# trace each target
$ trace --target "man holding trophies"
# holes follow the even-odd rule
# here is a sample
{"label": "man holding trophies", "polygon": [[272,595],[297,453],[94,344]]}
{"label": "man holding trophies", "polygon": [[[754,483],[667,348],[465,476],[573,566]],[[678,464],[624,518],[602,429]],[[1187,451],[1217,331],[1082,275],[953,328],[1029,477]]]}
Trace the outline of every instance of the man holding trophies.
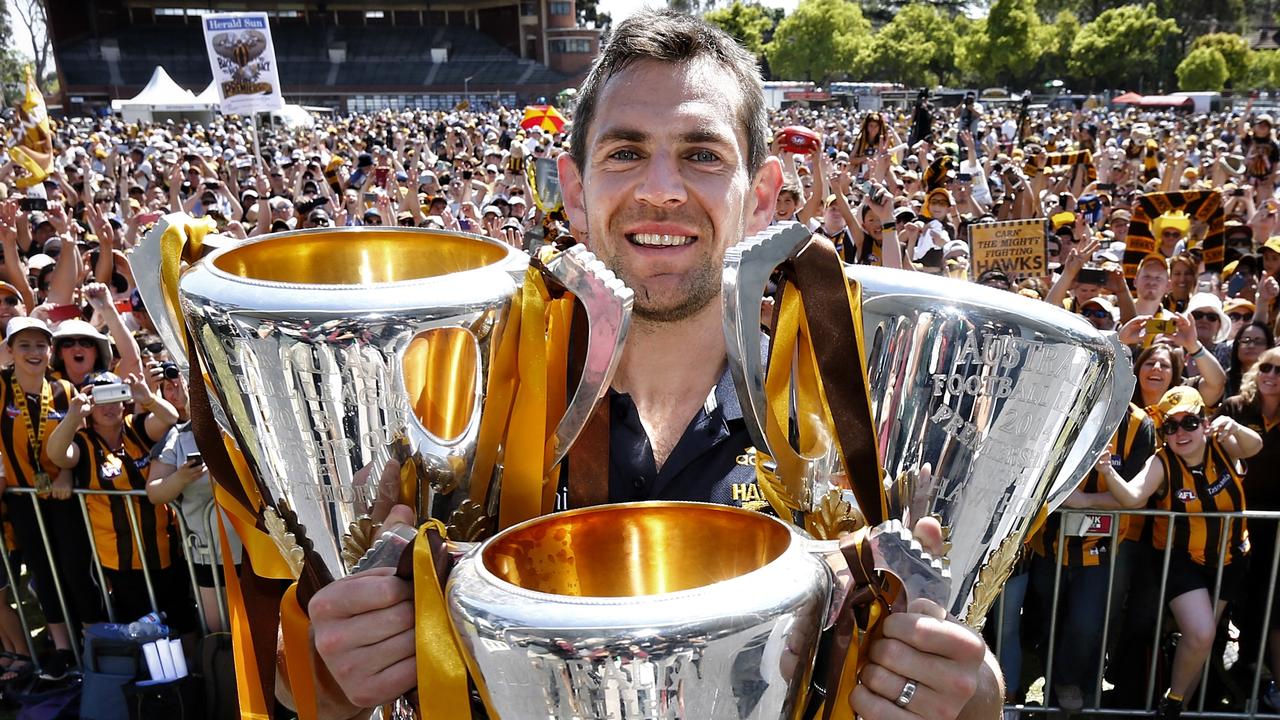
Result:
{"label": "man holding trophies", "polygon": [[[735,461],[752,442],[734,397],[722,324],[721,269],[726,249],[769,225],[783,177],[778,159],[768,156],[769,132],[760,77],[754,58],[724,34],[696,18],[667,12],[643,12],[618,25],[580,91],[570,152],[559,158],[564,204],[575,235],[635,292],[634,319],[610,394],[608,501],[681,500],[742,504],[755,472]],[[858,716],[879,719],[998,717],[1003,690],[981,639],[928,600],[918,600],[883,623],[884,634],[866,649],[870,660],[853,695],[828,702],[850,702]],[[340,691],[320,701],[325,717],[363,717],[364,710],[393,699],[415,687],[413,585],[381,569],[338,580],[317,593],[309,607],[317,652]],[[926,547],[940,545],[940,529],[934,524],[916,529]],[[387,521],[413,523],[412,513],[400,506]],[[886,224],[892,220],[887,203],[877,210]]]}

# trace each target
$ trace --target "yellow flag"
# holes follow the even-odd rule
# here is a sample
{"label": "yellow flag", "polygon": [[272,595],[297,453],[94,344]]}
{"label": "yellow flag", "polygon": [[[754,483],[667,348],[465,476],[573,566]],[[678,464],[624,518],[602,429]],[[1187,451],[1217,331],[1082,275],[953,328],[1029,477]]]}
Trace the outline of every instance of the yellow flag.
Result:
{"label": "yellow flag", "polygon": [[26,88],[23,100],[16,109],[18,121],[15,142],[8,150],[10,158],[26,171],[15,181],[19,188],[27,188],[43,182],[53,170],[52,130],[43,96],[36,83],[29,65],[25,68]]}

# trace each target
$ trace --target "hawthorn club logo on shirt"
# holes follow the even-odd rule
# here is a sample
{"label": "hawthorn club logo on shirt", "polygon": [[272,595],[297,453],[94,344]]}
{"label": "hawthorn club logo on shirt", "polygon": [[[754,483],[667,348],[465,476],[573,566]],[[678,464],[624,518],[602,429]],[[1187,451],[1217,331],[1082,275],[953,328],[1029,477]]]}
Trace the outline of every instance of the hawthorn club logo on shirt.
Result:
{"label": "hawthorn club logo on shirt", "polygon": [[768,507],[768,503],[762,494],[756,482],[732,483],[732,500],[741,508],[754,511],[763,511]]}

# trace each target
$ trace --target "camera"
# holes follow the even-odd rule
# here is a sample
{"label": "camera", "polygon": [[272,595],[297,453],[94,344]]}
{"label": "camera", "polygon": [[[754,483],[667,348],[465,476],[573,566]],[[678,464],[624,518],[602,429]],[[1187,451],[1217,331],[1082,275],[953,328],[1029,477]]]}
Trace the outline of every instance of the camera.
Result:
{"label": "camera", "polygon": [[160,364],[165,379],[170,380],[177,380],[180,376],[180,371],[176,363],[170,361],[166,361]]}
{"label": "camera", "polygon": [[109,404],[126,402],[132,399],[132,392],[130,387],[123,383],[110,383],[112,384],[94,385],[92,388],[92,396],[94,404]]}
{"label": "camera", "polygon": [[1091,265],[1086,265],[1079,270],[1077,277],[1077,282],[1103,286],[1107,284],[1108,275],[1106,271],[1099,267]]}

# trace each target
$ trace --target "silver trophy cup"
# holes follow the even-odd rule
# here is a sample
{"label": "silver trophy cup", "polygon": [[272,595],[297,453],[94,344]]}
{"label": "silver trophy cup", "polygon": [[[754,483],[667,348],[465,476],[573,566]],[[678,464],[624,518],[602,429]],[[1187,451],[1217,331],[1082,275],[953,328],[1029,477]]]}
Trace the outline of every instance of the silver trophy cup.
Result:
{"label": "silver trophy cup", "polygon": [[[994,601],[1039,510],[1059,506],[1083,478],[1118,427],[1136,383],[1127,351],[1113,333],[1102,333],[1077,316],[1043,302],[966,282],[911,272],[857,265],[845,267],[847,275],[861,284],[865,347],[877,444],[885,472],[890,518],[910,524],[928,514],[938,518],[946,534],[950,590],[936,599],[957,619],[977,627]],[[759,310],[766,280],[776,266],[809,242],[809,233],[794,222],[770,229],[729,250],[725,272],[726,333],[745,416],[757,442],[764,448],[764,369],[760,354]],[[801,478],[783,478],[804,511],[815,510],[818,500],[840,485],[833,476],[837,459],[830,455],[814,460]],[[874,472],[874,468],[849,468],[850,473]]]}
{"label": "silver trophy cup", "polygon": [[[308,556],[321,581],[349,574],[377,535],[377,526],[395,503],[409,504],[421,521],[436,517],[461,539],[474,540],[493,530],[500,491],[501,458],[492,476],[476,477],[472,474],[494,352],[529,265],[529,256],[494,240],[466,234],[398,228],[344,228],[291,231],[220,248],[186,270],[179,284],[181,310],[210,388],[216,416],[240,447],[264,500],[264,522],[297,573]],[[546,270],[582,303],[591,324],[580,382],[552,441],[552,463],[561,459],[608,385],[629,320],[630,292],[583,248],[573,248],[550,261]]]}

